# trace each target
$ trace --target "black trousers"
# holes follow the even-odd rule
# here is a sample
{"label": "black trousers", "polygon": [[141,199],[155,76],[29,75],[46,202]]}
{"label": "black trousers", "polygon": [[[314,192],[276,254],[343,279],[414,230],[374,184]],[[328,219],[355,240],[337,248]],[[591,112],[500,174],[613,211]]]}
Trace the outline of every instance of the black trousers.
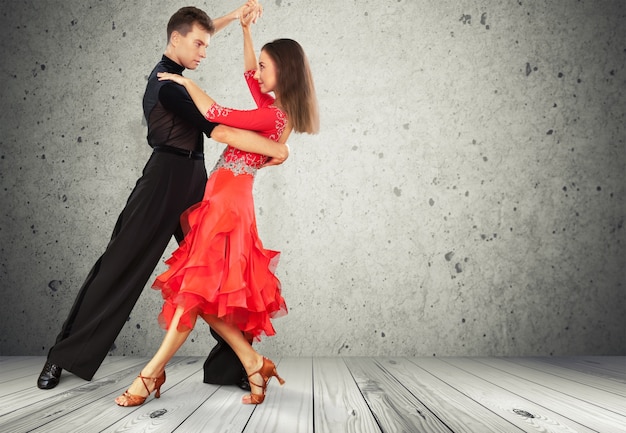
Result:
{"label": "black trousers", "polygon": [[207,357],[203,366],[204,375],[203,380],[204,383],[223,385],[236,385],[240,386],[247,381],[247,374],[237,356],[228,344],[211,328],[211,335],[217,340],[217,344],[213,348]]}
{"label": "black trousers", "polygon": [[[48,360],[86,380],[91,380],[112,346],[173,235],[180,242],[183,236],[180,224],[180,215],[189,207],[202,199],[207,178],[204,160],[165,153],[154,153],[151,156],[116,223],[111,239],[102,255],[93,266],[79,292],[53,347],[49,351]],[[241,363],[231,350],[226,356],[232,360],[224,365],[226,375],[236,371],[241,376]]]}

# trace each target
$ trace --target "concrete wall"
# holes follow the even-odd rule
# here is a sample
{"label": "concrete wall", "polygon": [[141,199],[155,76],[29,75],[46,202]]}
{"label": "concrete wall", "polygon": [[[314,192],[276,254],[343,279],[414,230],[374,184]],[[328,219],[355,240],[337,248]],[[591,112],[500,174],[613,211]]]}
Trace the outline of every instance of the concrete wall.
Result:
{"label": "concrete wall", "polygon": [[[291,314],[274,322],[279,334],[257,345],[266,355],[527,355],[626,354],[625,237],[626,6],[621,0],[539,1],[378,0],[301,2],[277,0],[266,4],[266,15],[254,30],[257,45],[278,37],[297,38],[308,53],[314,71],[322,116],[322,132],[315,136],[291,136],[292,156],[285,165],[259,172],[255,187],[259,229],[266,246],[283,252],[278,271]],[[85,276],[106,245],[116,219],[150,153],[140,104],[147,76],[165,48],[165,22],[185,1],[52,0],[22,4],[4,1],[0,21],[2,48],[0,103],[0,219],[1,355],[44,355],[53,342]],[[253,106],[242,79],[241,34],[236,24],[214,38],[205,63],[191,75],[222,104],[243,108]],[[146,355],[154,352],[163,334],[156,321],[161,295],[147,286],[111,354]],[[180,354],[205,355],[213,343],[205,323],[197,327]],[[214,18],[238,6],[238,1],[209,2],[205,9]],[[211,168],[222,147],[207,139],[207,166]]]}

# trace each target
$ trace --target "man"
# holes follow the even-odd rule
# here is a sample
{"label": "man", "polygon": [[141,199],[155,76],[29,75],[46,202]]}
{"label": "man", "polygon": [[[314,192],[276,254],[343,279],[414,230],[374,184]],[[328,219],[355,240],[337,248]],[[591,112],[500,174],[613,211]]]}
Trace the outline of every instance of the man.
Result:
{"label": "man", "polygon": [[[184,237],[179,221],[181,213],[202,199],[207,177],[203,153],[203,134],[243,150],[263,154],[272,158],[272,164],[279,164],[288,157],[288,147],[284,144],[276,143],[253,132],[239,130],[208,122],[196,108],[185,89],[170,81],[158,81],[156,74],[161,71],[182,74],[185,68],[195,70],[205,56],[211,35],[239,17],[240,13],[258,13],[259,7],[254,1],[212,22],[206,13],[194,7],[183,7],[171,17],[167,28],[168,42],[165,53],[150,75],[144,96],[143,107],[148,126],[148,143],[154,150],[117,221],[109,244],[88,275],[53,346],[37,382],[39,389],[50,389],[57,386],[63,368],[86,380],[91,380],[110,349],[173,235],[179,243]],[[243,369],[237,357],[220,340],[207,360],[207,369],[213,359],[219,359],[224,377],[241,386]]]}

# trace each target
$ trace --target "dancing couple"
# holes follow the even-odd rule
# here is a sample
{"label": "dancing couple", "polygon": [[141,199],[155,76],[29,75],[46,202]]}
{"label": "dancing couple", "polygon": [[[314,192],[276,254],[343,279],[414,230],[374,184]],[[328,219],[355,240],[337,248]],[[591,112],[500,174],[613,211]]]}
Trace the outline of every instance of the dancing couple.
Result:
{"label": "dancing couple", "polygon": [[[190,207],[181,215],[181,224],[185,235],[178,248],[166,262],[168,270],[158,276],[152,287],[161,290],[164,302],[158,321],[167,331],[159,348],[128,389],[114,401],[121,406],[138,406],[153,392],[160,398],[160,388],[166,380],[165,367],[184,342],[200,316],[230,346],[242,364],[249,380],[251,392],[241,400],[246,404],[259,404],[264,401],[267,384],[271,376],[283,383],[273,362],[255,351],[250,342],[276,334],[270,319],[286,314],[287,308],[281,293],[280,283],[274,272],[280,253],[264,248],[257,231],[252,190],[257,169],[274,164],[272,154],[245,150],[227,145],[208,178],[202,201]],[[264,45],[257,60],[252,41],[251,26],[261,13],[261,5],[251,0],[241,11],[239,18],[243,34],[244,77],[258,108],[251,110],[239,110],[219,105],[195,83],[176,71],[154,71],[160,82],[173,81],[186,90],[198,111],[210,122],[252,131],[277,143],[284,143],[292,130],[301,133],[317,133],[319,122],[314,85],[306,56],[298,43],[290,39],[278,39]],[[165,56],[175,62],[183,56],[193,57],[192,47],[207,47],[213,30],[194,20],[189,28],[172,30]]]}

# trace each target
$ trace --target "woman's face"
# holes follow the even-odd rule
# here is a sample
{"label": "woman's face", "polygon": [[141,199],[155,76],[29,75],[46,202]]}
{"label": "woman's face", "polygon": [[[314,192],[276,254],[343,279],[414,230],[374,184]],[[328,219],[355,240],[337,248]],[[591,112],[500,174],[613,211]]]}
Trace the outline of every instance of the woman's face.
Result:
{"label": "woman's face", "polygon": [[265,51],[261,51],[259,58],[259,67],[256,72],[254,78],[259,82],[260,88],[263,93],[267,93],[271,92],[275,90],[277,77],[275,63]]}

